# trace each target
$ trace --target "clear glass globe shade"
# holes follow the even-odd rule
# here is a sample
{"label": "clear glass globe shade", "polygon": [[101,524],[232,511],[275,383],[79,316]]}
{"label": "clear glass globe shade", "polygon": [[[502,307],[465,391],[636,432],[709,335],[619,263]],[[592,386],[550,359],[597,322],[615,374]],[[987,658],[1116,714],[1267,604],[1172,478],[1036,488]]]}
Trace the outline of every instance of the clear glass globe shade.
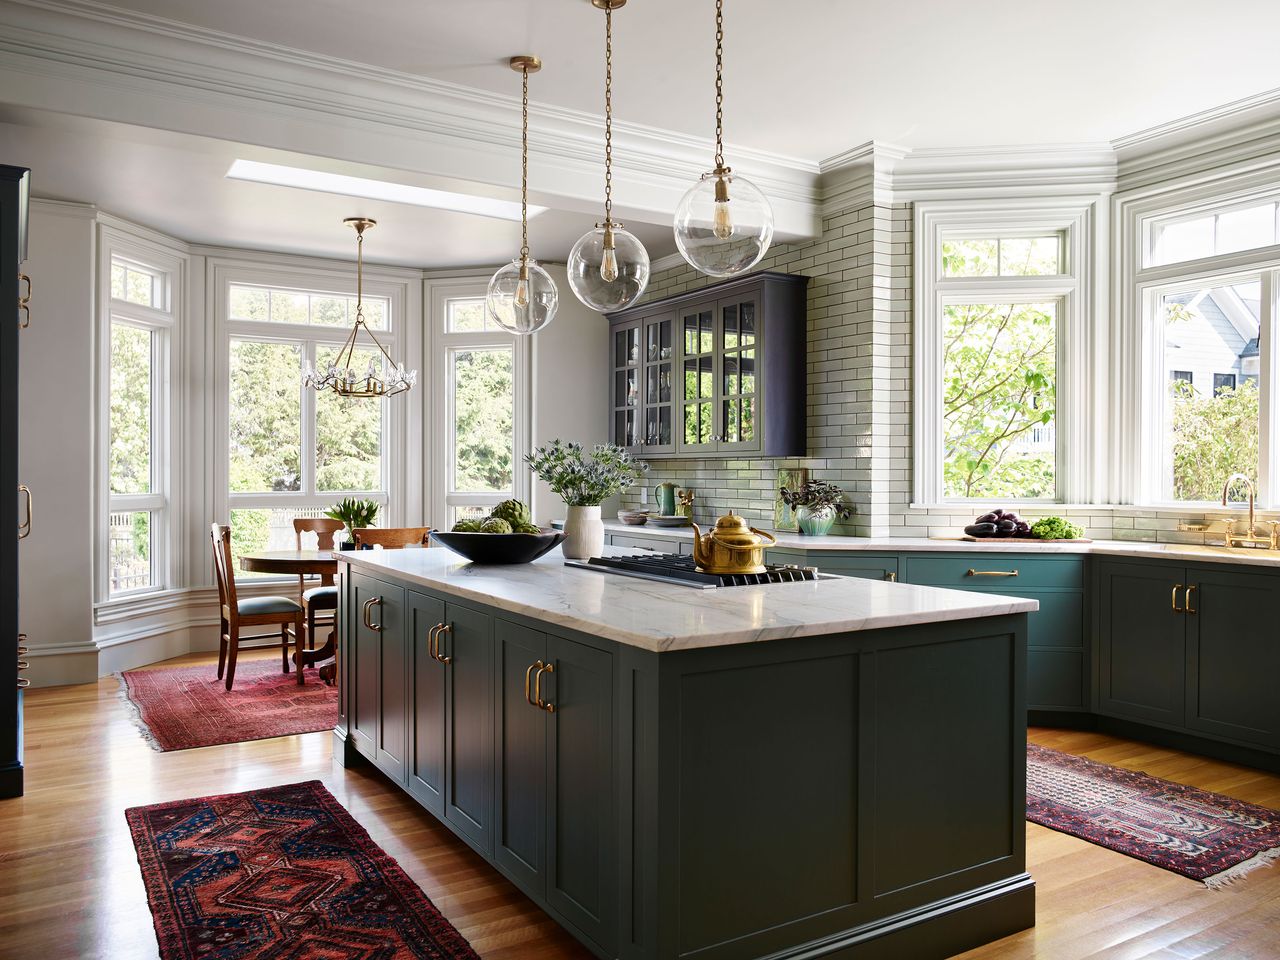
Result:
{"label": "clear glass globe shade", "polygon": [[612,230],[614,245],[611,257],[605,249],[605,229],[598,227],[581,237],[571,250],[567,264],[568,281],[575,295],[587,306],[599,312],[608,312],[628,307],[645,291],[650,275],[650,260],[643,244],[625,229],[615,226]]}
{"label": "clear glass globe shade", "polygon": [[527,261],[527,280],[521,281],[521,261],[517,258],[497,271],[490,280],[486,300],[487,315],[501,328],[518,335],[532,334],[548,325],[554,317],[558,306],[558,290],[552,277],[533,259]]}
{"label": "clear glass globe shade", "polygon": [[704,274],[720,277],[742,273],[758,263],[770,246],[773,234],[773,217],[770,204],[762,192],[748,180],[728,173],[725,177],[728,202],[716,202],[718,175],[713,171],[705,174],[684,196],[677,207],[674,223],[674,235],[679,251],[687,262]]}

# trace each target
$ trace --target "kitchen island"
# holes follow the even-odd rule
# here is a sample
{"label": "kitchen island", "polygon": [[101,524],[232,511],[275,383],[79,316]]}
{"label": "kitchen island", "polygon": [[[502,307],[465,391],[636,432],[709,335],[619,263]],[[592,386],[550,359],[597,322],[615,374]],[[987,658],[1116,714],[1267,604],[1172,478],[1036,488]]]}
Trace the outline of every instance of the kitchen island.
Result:
{"label": "kitchen island", "polygon": [[345,764],[370,760],[601,958],[946,957],[1034,924],[1034,884],[1025,871],[1025,638],[1033,600],[845,578],[701,590],[566,567],[557,551],[528,566],[479,567],[440,549],[343,553],[339,573],[341,685],[335,755]]}

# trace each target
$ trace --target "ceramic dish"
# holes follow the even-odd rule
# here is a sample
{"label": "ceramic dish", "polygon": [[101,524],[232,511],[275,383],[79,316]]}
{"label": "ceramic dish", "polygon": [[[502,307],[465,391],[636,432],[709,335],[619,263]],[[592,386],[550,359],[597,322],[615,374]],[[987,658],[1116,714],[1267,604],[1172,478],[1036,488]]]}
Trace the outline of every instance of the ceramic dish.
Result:
{"label": "ceramic dish", "polygon": [[649,519],[651,515],[646,512],[620,510],[617,515],[618,519],[625,524],[637,526],[643,526]]}
{"label": "ceramic dish", "polygon": [[433,531],[430,535],[432,539],[477,564],[517,564],[531,562],[548,552],[564,540],[565,536],[562,532],[553,530],[534,534],[498,534]]}
{"label": "ceramic dish", "polygon": [[656,526],[665,527],[679,527],[688,525],[690,522],[689,518],[682,515],[649,515],[648,521]]}

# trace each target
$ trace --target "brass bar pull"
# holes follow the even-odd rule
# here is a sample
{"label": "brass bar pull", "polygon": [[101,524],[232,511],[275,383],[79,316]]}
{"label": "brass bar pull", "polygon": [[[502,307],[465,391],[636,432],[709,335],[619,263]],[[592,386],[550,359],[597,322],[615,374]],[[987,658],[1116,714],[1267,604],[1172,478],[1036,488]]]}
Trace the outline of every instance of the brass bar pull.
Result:
{"label": "brass bar pull", "polygon": [[441,624],[436,624],[429,629],[428,636],[428,648],[429,654],[434,660],[436,657],[436,636],[437,632],[440,628]]}
{"label": "brass bar pull", "polygon": [[26,284],[26,293],[18,298],[19,304],[28,304],[32,297],[32,282],[30,276],[23,273],[19,273],[18,280]]}
{"label": "brass bar pull", "polygon": [[382,597],[372,597],[363,604],[363,612],[362,617],[364,626],[374,632],[381,632],[383,628],[381,624],[375,624],[371,622],[370,617],[371,609],[375,604],[380,606],[382,602]]}
{"label": "brass bar pull", "polygon": [[543,700],[540,687],[541,679],[543,672],[554,674],[554,665],[549,662],[537,670],[534,679],[534,691],[535,705],[549,713],[554,713],[556,708],[554,704]]}
{"label": "brass bar pull", "polygon": [[1011,571],[995,571],[977,570],[973,568],[969,568],[965,576],[974,577],[979,576],[1002,577],[1015,577],[1019,576],[1019,571],[1015,569]]}
{"label": "brass bar pull", "polygon": [[18,489],[20,493],[24,494],[26,516],[24,521],[19,524],[18,533],[18,540],[24,539],[30,535],[32,527],[33,514],[32,495],[30,489],[25,485],[19,485]]}
{"label": "brass bar pull", "polygon": [[531,677],[534,670],[540,670],[544,665],[540,659],[529,666],[526,671],[524,692],[527,702],[531,706],[537,706],[531,695]]}
{"label": "brass bar pull", "polygon": [[893,572],[886,572],[884,575],[884,580],[890,582],[897,582],[897,574]]}
{"label": "brass bar pull", "polygon": [[17,678],[17,689],[24,689],[30,686],[31,681],[27,678]]}
{"label": "brass bar pull", "polygon": [[1183,588],[1183,584],[1178,583],[1173,586],[1171,596],[1171,603],[1172,611],[1176,613],[1186,613],[1183,608],[1178,606],[1178,591]]}
{"label": "brass bar pull", "polygon": [[19,302],[18,309],[22,312],[22,316],[19,322],[20,329],[27,329],[30,325],[30,306],[25,302]]}
{"label": "brass bar pull", "polygon": [[1184,594],[1185,613],[1195,615],[1198,611],[1196,607],[1192,605],[1192,599],[1198,589],[1197,585],[1188,585]]}
{"label": "brass bar pull", "polygon": [[28,661],[19,659],[17,661],[17,669],[21,671],[29,669],[30,666]]}
{"label": "brass bar pull", "polygon": [[441,638],[446,634],[451,633],[452,628],[452,624],[441,624],[436,635],[436,642],[435,659],[442,664],[447,665],[451,662],[451,657],[440,653],[440,648]]}

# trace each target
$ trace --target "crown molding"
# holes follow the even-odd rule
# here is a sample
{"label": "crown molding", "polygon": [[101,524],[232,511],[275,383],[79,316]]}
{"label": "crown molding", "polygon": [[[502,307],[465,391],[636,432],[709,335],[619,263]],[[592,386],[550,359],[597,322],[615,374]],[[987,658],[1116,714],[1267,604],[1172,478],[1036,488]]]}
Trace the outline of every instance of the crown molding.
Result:
{"label": "crown molding", "polygon": [[679,267],[685,267],[689,265],[680,252],[675,252],[651,261],[650,268],[650,272],[651,276],[659,272]]}

